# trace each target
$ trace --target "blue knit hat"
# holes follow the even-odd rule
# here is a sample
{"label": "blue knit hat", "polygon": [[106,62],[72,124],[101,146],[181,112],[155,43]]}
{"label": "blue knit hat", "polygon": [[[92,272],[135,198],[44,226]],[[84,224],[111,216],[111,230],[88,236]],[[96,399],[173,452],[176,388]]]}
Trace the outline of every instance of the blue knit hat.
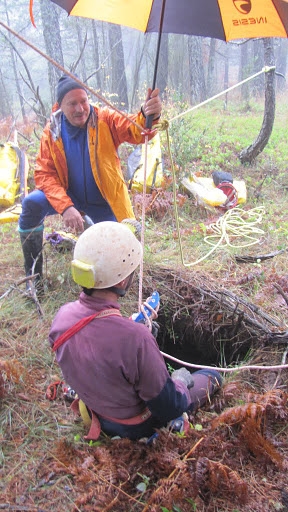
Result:
{"label": "blue knit hat", "polygon": [[59,80],[57,87],[56,95],[59,106],[60,106],[63,99],[65,95],[69,92],[74,89],[78,89],[87,90],[82,86],[69,76],[67,75],[63,75]]}

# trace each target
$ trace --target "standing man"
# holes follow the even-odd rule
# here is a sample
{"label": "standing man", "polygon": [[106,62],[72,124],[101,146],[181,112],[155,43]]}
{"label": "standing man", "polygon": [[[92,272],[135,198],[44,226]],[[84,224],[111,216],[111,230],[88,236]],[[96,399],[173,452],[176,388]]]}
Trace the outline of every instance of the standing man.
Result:
{"label": "standing man", "polygon": [[[37,257],[34,273],[38,273],[41,279],[43,261],[42,252],[44,220],[47,215],[61,214],[65,227],[77,233],[82,232],[84,223],[83,214],[87,215],[96,223],[104,221],[121,221],[126,218],[135,218],[121,168],[117,151],[120,144],[126,142],[133,144],[144,143],[143,135],[139,129],[125,117],[112,109],[95,107],[90,104],[85,88],[65,74],[58,82],[57,91],[57,102],[53,108],[52,115],[43,132],[34,175],[36,189],[24,198],[18,226],[24,258],[25,272],[27,276],[31,275],[33,263]],[[146,115],[154,115],[155,122],[161,116],[161,107],[158,88],[153,91],[149,89],[145,103],[138,114],[128,116],[131,120],[144,127]]]}
{"label": "standing man", "polygon": [[186,411],[195,411],[221,386],[222,378],[216,370],[201,370],[192,374],[185,368],[174,371],[170,378],[165,362],[154,337],[147,326],[121,316],[119,298],[124,296],[132,283],[133,275],[142,258],[142,246],[129,228],[124,224],[107,221],[91,226],[81,234],[75,246],[72,264],[72,273],[74,281],[84,288],[78,300],[62,306],[53,321],[49,336],[50,345],[55,352],[57,361],[62,371],[65,382],[76,392],[79,398],[88,408],[94,420],[106,434],[113,436],[117,435],[134,439],[151,436],[156,428],[160,428]]}

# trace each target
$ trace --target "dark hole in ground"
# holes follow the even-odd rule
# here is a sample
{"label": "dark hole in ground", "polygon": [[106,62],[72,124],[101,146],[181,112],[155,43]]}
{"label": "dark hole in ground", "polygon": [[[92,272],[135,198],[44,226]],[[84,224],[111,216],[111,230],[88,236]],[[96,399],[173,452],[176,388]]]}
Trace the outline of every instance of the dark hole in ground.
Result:
{"label": "dark hole in ground", "polygon": [[[249,332],[242,331],[241,337],[233,335],[233,324],[220,326],[215,332],[213,324],[207,325],[197,325],[197,319],[194,319],[185,314],[173,322],[173,314],[169,317],[159,314],[158,321],[160,328],[157,340],[159,347],[161,351],[182,361],[201,365],[218,366],[226,366],[243,362],[257,341]],[[182,365],[166,358],[166,362],[176,368]]]}
{"label": "dark hole in ground", "polygon": [[[158,268],[148,275],[148,281],[145,285],[144,294],[148,296],[151,289],[159,291],[161,302],[157,321],[160,326],[157,341],[161,351],[185,362],[208,366],[234,366],[245,362],[254,350],[278,341],[279,337],[273,319],[254,304],[226,289],[220,288],[217,282],[212,282],[211,278],[194,273],[179,272],[175,270]],[[167,363],[176,368],[182,365],[166,358]]]}

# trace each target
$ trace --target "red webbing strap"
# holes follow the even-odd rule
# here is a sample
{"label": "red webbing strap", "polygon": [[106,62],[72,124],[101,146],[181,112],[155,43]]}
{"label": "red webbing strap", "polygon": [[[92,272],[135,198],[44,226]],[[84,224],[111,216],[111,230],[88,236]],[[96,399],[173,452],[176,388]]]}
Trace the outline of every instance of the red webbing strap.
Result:
{"label": "red webbing strap", "polygon": [[75,334],[89,323],[95,318],[101,318],[114,315],[118,316],[122,316],[120,312],[116,309],[107,309],[86,317],[84,317],[75,324],[73,325],[55,340],[52,350],[54,352],[64,343]]}

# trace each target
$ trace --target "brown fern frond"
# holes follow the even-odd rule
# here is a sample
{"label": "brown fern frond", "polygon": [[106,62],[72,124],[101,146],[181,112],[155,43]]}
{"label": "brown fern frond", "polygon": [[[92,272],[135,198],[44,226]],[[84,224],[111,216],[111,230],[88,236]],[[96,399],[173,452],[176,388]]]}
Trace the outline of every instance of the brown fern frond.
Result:
{"label": "brown fern frond", "polygon": [[62,467],[67,467],[73,464],[77,464],[78,459],[77,455],[77,451],[75,447],[65,439],[61,439],[55,443],[55,446],[53,452],[55,456],[56,461],[59,461]]}
{"label": "brown fern frond", "polygon": [[240,478],[239,474],[220,462],[212,461],[205,457],[203,457],[198,459],[196,466],[196,480],[201,493],[206,499],[212,494],[235,499],[235,495],[241,504],[245,504],[247,500],[247,484]]}
{"label": "brown fern frond", "polygon": [[0,372],[5,374],[8,381],[14,381],[15,383],[19,383],[20,379],[20,378],[24,379],[26,374],[26,372],[24,368],[20,362],[15,359],[10,361],[4,360],[0,360]]}
{"label": "brown fern frond", "polygon": [[[150,194],[146,194],[143,199],[143,194],[133,194],[132,197],[133,208],[135,213],[136,218],[140,218],[142,214],[143,205],[147,216],[152,216],[156,219],[160,221],[162,220],[164,216],[171,207],[173,205],[174,199],[173,193],[166,190],[160,189],[154,189]],[[177,193],[176,198],[177,203],[181,208],[187,199],[184,195]]]}
{"label": "brown fern frond", "polygon": [[263,395],[257,394],[259,393],[249,393],[248,398],[249,402],[256,402],[256,403],[264,406],[265,408],[270,406],[271,407],[281,407],[281,408],[286,406],[288,399],[288,393],[286,393],[280,389],[272,389]]}
{"label": "brown fern frond", "polygon": [[212,421],[211,425],[213,429],[217,428],[220,425],[227,425],[231,426],[242,423],[244,421],[248,418],[252,418],[260,425],[265,409],[263,405],[256,403],[250,402],[242,406],[237,406],[229,409],[220,414],[220,416],[216,418]]}
{"label": "brown fern frond", "polygon": [[264,437],[256,424],[253,418],[247,418],[242,426],[241,437],[249,450],[257,458],[261,457],[267,460],[272,462],[281,468],[283,467],[284,459],[280,453],[276,449],[269,440]]}

